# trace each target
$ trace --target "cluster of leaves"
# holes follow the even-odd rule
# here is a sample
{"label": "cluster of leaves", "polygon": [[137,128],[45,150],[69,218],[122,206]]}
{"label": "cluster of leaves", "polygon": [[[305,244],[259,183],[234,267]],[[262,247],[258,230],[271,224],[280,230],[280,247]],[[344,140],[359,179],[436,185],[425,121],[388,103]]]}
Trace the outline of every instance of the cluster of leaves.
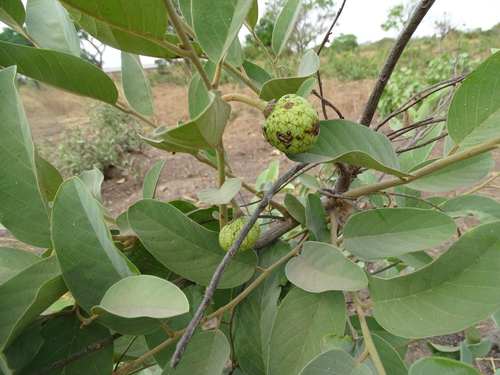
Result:
{"label": "cluster of leaves", "polygon": [[88,170],[96,168],[107,175],[110,170],[116,168],[123,170],[129,169],[133,161],[133,154],[142,151],[143,144],[138,135],[141,128],[137,121],[130,116],[108,105],[95,105],[91,110],[88,123],[79,124],[62,132],[61,138],[57,145],[57,152],[54,152],[52,145],[42,145],[40,152],[59,168],[64,175],[76,175]]}
{"label": "cluster of leaves", "polygon": [[[490,349],[491,343],[472,334],[474,325],[499,313],[500,302],[500,203],[483,195],[468,194],[447,198],[446,193],[472,186],[489,175],[494,166],[491,152],[500,145],[499,102],[500,53],[493,54],[464,81],[453,95],[445,127],[427,122],[428,131],[420,132],[411,123],[391,137],[362,124],[343,119],[321,121],[319,139],[307,152],[288,156],[299,163],[278,179],[276,162],[260,175],[255,188],[232,175],[221,138],[230,119],[231,101],[240,101],[265,111],[268,102],[289,94],[308,96],[315,85],[320,63],[316,51],[303,53],[298,71],[291,76],[276,76],[246,58],[237,37],[244,24],[253,31],[258,19],[258,1],[244,0],[178,0],[180,15],[171,1],[124,2],[120,0],[28,0],[26,11],[21,1],[0,2],[0,20],[34,41],[35,47],[0,42],[0,119],[0,222],[19,241],[43,250],[39,256],[22,249],[0,248],[0,373],[5,374],[76,374],[123,375],[138,373],[220,375],[224,373],[251,375],[384,374],[437,375],[445,373],[479,375],[472,363]],[[198,193],[204,208],[182,200],[165,202],[154,198],[164,161],[157,162],[144,178],[143,197],[115,218],[108,214],[99,194],[103,175],[94,169],[63,181],[59,171],[37,153],[15,83],[16,72],[65,90],[104,102],[155,127],[152,92],[137,55],[190,60],[194,73],[188,89],[190,119],[185,123],[140,135],[150,145],[166,152],[185,153],[218,170],[218,187]],[[235,197],[242,188],[249,190],[260,202],[242,231],[251,227],[265,210],[264,232],[256,245],[259,251],[237,252],[243,234],[227,253],[219,247],[218,232],[240,209]],[[74,22],[103,43],[122,50],[122,99],[114,82],[95,66],[80,58]],[[467,330],[468,336],[451,359],[448,348],[434,346],[436,353],[407,366],[403,359],[410,341]],[[277,18],[268,52],[275,61],[285,50],[300,11],[300,1],[288,0]],[[218,89],[222,69],[242,82],[253,92],[252,97],[236,93],[221,95]],[[462,218],[472,215],[478,219],[465,233],[456,230]],[[347,169],[354,181],[340,192],[333,186],[344,178]],[[321,165],[321,174],[297,176],[309,166]],[[395,149],[395,138],[410,144],[407,149]],[[282,204],[274,197],[284,186],[287,192]],[[449,248],[434,259],[429,253],[444,246]],[[440,148],[436,136],[446,140],[446,147]]]}

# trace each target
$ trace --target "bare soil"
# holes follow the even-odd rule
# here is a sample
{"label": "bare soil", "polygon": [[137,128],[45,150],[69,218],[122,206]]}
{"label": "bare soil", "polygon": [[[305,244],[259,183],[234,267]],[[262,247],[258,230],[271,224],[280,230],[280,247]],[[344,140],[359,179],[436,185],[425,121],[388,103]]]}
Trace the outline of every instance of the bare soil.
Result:
{"label": "bare soil", "polygon": [[[161,198],[167,200],[181,198],[196,200],[196,191],[212,186],[216,177],[212,169],[196,161],[193,157],[181,154],[171,155],[148,147],[143,155],[137,155],[135,162],[139,176],[119,172],[114,179],[105,181],[103,192],[105,206],[114,214],[118,214],[140,198],[142,176],[154,162],[160,159],[167,159],[167,165],[160,180],[159,193]],[[31,87],[21,87],[23,101],[36,143],[51,143],[56,147],[58,140],[63,129],[70,129],[73,125],[88,122],[88,109],[92,102],[88,100],[45,86],[38,89]],[[236,174],[251,184],[264,167],[277,157],[280,161],[281,171],[285,170],[290,163],[288,159],[269,146],[264,140],[261,133],[262,115],[250,108],[237,104],[233,107],[232,120],[226,132],[224,141],[229,155],[229,161]],[[357,119],[370,91],[373,81],[340,82],[332,80],[325,82],[326,94],[341,110],[347,119]],[[180,121],[187,119],[187,95],[184,87],[170,84],[161,84],[154,87],[154,94],[158,118],[162,124],[173,125]],[[484,337],[489,337],[496,343],[487,358],[476,361],[483,374],[493,374],[493,363],[500,369],[500,333],[491,322],[482,322],[480,329]],[[431,353],[425,341],[418,341],[410,345],[407,361],[411,362]],[[434,339],[435,342],[448,345],[458,345],[462,337],[461,333]],[[0,246],[20,246],[4,232],[0,231]],[[241,91],[241,87],[227,85],[222,88],[223,92]],[[497,196],[496,190],[485,190],[486,194]],[[320,103],[315,99],[311,99],[320,110]]]}

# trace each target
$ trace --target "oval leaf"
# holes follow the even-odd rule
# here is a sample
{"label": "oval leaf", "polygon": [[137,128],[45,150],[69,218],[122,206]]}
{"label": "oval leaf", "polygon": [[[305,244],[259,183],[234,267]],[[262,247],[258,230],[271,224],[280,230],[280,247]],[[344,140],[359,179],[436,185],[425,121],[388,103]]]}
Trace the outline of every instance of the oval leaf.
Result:
{"label": "oval leaf", "polygon": [[500,273],[496,272],[500,264],[500,221],[480,226],[466,233],[445,253],[432,263],[411,274],[386,280],[372,277],[369,286],[374,303],[374,315],[380,325],[393,334],[408,338],[421,338],[448,334],[460,331],[485,319],[500,309]]}
{"label": "oval leaf", "polygon": [[145,275],[137,275],[128,277],[120,280],[109,288],[104,295],[99,306],[92,308],[94,312],[98,313],[103,310],[108,313],[125,318],[138,318],[142,317],[158,319],[164,319],[183,314],[189,311],[189,304],[187,299],[183,292],[174,284],[168,281],[155,276]]}
{"label": "oval leaf", "polygon": [[167,365],[162,375],[220,375],[229,359],[230,353],[230,345],[225,335],[219,330],[214,331],[200,332],[195,335],[187,348],[179,365],[174,370]]}
{"label": "oval leaf", "polygon": [[0,352],[34,320],[54,302],[67,291],[66,287],[61,276],[61,272],[56,257],[50,257],[39,261],[21,272],[4,283],[0,285],[0,299],[2,302],[0,305]]}
{"label": "oval leaf", "polygon": [[[434,193],[440,193],[452,191],[460,188],[472,186],[487,176],[494,166],[494,161],[491,156],[491,153],[485,153],[453,164],[429,175],[418,179],[406,185],[411,188],[417,190]],[[422,164],[415,169],[421,168]]]}
{"label": "oval leaf", "polygon": [[260,98],[269,101],[274,99],[277,100],[287,94],[299,93],[299,91],[303,90],[303,85],[305,82],[310,80],[311,76],[315,74],[319,70],[320,62],[318,55],[312,50],[305,53],[301,60],[297,77],[280,78],[272,79],[264,83],[262,86],[260,94]]}
{"label": "oval leaf", "polygon": [[264,84],[268,81],[272,79],[272,77],[268,72],[258,65],[248,60],[245,60],[242,66],[246,74],[260,90]]}
{"label": "oval leaf", "polygon": [[163,0],[150,0],[146,2],[123,2],[119,0],[108,0],[104,2],[100,0],[59,0],[69,10],[72,17],[80,26],[97,39],[115,48],[135,54],[167,58],[175,56],[164,43],[167,38],[166,34],[167,26],[167,11]]}
{"label": "oval leaf", "polygon": [[89,313],[92,307],[100,303],[107,289],[121,279],[131,274],[125,259],[114,245],[108,229],[105,224],[102,206],[96,200],[82,181],[77,178],[73,178],[63,183],[56,197],[52,213],[52,235],[53,245],[60,263],[64,279],[73,296],[81,307]]}
{"label": "oval leaf", "polygon": [[154,114],[153,97],[149,81],[143,69],[139,56],[123,52],[121,53],[122,69],[122,83],[125,96],[133,109],[145,116],[151,116]]}
{"label": "oval leaf", "polygon": [[321,344],[324,336],[328,334],[334,334],[340,336],[344,335],[346,320],[346,309],[343,294],[339,292],[327,292],[319,294],[308,293],[297,288],[293,288],[281,302],[272,331],[270,346],[270,355],[268,375],[283,375],[298,374],[307,363],[322,352]]}
{"label": "oval leaf", "polygon": [[[387,373],[393,375],[408,375],[408,370],[405,363],[403,359],[393,346],[383,338],[373,333],[372,334],[373,341],[382,362]],[[374,371],[376,369],[373,367]]]}
{"label": "oval leaf", "polygon": [[[0,71],[0,119],[0,134],[0,171],[0,222],[19,240],[38,247],[50,247],[49,210],[37,173],[34,147],[28,122],[18,94],[15,82],[16,68],[12,67]],[[30,225],[26,225],[29,217]]]}
{"label": "oval leaf", "polygon": [[431,357],[423,358],[415,362],[410,368],[409,375],[481,375],[478,371],[469,365],[449,358]]}
{"label": "oval leaf", "polygon": [[339,349],[335,349],[322,353],[309,362],[298,375],[325,375],[329,374],[342,375],[372,375],[371,371],[363,364],[358,364],[353,357],[352,357],[345,351]]}
{"label": "oval leaf", "polygon": [[287,0],[276,21],[273,31],[272,38],[272,42],[271,46],[276,55],[280,55],[284,49],[292,33],[301,10],[302,4],[302,0]]}
{"label": "oval leaf", "polygon": [[147,173],[144,179],[143,188],[143,199],[154,199],[155,197],[159,179],[162,171],[166,163],[166,160],[160,160],[155,163]]}
{"label": "oval leaf", "polygon": [[237,37],[240,30],[253,4],[253,0],[218,0],[217,5],[215,8],[212,0],[197,0],[191,2],[191,8],[194,30],[201,47],[206,53],[212,62],[217,63],[225,56],[233,42]]}
{"label": "oval leaf", "polygon": [[0,66],[7,67],[5,66],[17,65],[19,73],[40,81],[76,94],[93,98],[111,104],[116,103],[118,96],[117,90],[111,78],[94,65],[72,55],[51,50],[39,49],[20,45],[12,44],[0,41]]}
{"label": "oval leaf", "polygon": [[[213,273],[225,254],[218,244],[218,234],[208,230],[190,219],[180,211],[169,204],[152,200],[144,200],[135,204],[129,209],[128,218],[132,228],[150,253],[166,267],[179,275],[202,285],[208,285]],[[244,252],[235,256],[224,273],[219,288],[230,288],[240,285],[248,280],[254,273],[257,258],[253,252]]]}
{"label": "oval leaf", "polygon": [[5,248],[0,248],[0,285],[4,283],[28,267],[41,260],[39,257],[32,253],[25,251],[17,249]]}
{"label": "oval leaf", "polygon": [[197,194],[200,201],[210,204],[217,205],[225,204],[229,204],[231,201],[238,193],[241,189],[242,183],[240,179],[236,178],[231,178],[226,180],[224,184],[218,189],[212,188],[201,191]]}
{"label": "oval leaf", "polygon": [[[234,328],[233,335],[235,352],[239,365],[246,375],[258,375],[265,374],[269,357],[269,345],[272,327],[278,310],[278,303],[280,295],[282,289],[280,285],[283,276],[284,266],[282,265],[275,271],[239,305],[235,311],[234,320]],[[290,245],[279,241],[278,243],[263,250],[259,262],[260,267],[268,267],[272,264],[280,259],[290,251]]]}
{"label": "oval leaf", "polygon": [[318,242],[306,242],[300,255],[292,259],[287,263],[286,270],[286,276],[296,286],[308,292],[317,293],[336,290],[341,291],[355,291],[365,288],[368,284],[368,280],[363,270],[344,256],[340,250],[334,246],[329,244]]}
{"label": "oval leaf", "polygon": [[326,219],[326,212],[322,204],[320,196],[317,194],[307,194],[305,211],[306,227],[310,232],[314,240],[324,242],[330,242],[331,238],[330,232],[328,226]]}
{"label": "oval leaf", "polygon": [[497,78],[500,70],[500,51],[491,56],[466,78],[455,94],[449,109],[447,126],[450,136],[456,144],[460,145],[464,148],[476,145],[492,139],[500,135],[500,102],[496,99],[500,92],[500,82]]}
{"label": "oval leaf", "polygon": [[453,217],[460,217],[475,216],[483,223],[500,220],[500,203],[494,199],[489,197],[477,195],[466,195],[447,200],[439,206],[444,212]]}
{"label": "oval leaf", "polygon": [[22,27],[25,21],[25,10],[23,4],[20,0],[0,0],[0,21],[1,21],[15,29]]}
{"label": "oval leaf", "polygon": [[56,0],[28,0],[26,10],[26,27],[29,34],[35,41],[38,47],[56,50],[74,55],[80,57],[80,41],[76,29],[64,7]]}
{"label": "oval leaf", "polygon": [[371,260],[393,257],[400,255],[430,248],[437,246],[449,239],[456,233],[456,226],[454,222],[449,216],[438,211],[414,208],[382,208],[362,212],[352,215],[346,224],[344,230],[344,245],[347,250],[362,259]]}
{"label": "oval leaf", "polygon": [[323,162],[338,161],[353,165],[370,168],[386,173],[402,177],[407,176],[407,174],[400,171],[399,163],[395,152],[390,141],[387,137],[364,126],[345,120],[332,120],[330,121],[322,121],[320,125],[320,134],[317,141],[310,150],[305,153],[295,155],[291,157],[297,161],[314,163],[319,162]]}

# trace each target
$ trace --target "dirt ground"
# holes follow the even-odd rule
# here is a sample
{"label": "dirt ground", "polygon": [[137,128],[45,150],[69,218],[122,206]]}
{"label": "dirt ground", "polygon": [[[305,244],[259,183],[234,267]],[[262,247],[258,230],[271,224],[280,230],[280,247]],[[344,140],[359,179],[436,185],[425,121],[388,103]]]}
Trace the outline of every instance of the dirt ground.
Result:
{"label": "dirt ground", "polygon": [[[281,171],[285,170],[290,163],[284,156],[274,150],[264,141],[261,132],[262,115],[255,110],[237,104],[233,107],[232,120],[226,132],[224,141],[229,155],[229,161],[235,173],[249,183],[254,183],[257,176],[272,160],[279,158]],[[56,145],[62,130],[76,124],[88,122],[88,111],[91,101],[44,86],[41,89],[24,86],[21,90],[23,102],[31,125],[35,143],[50,142]],[[144,173],[156,160],[167,159],[167,165],[162,175],[158,191],[161,198],[166,200],[179,198],[196,199],[196,191],[213,186],[216,177],[214,171],[196,161],[193,157],[180,154],[172,155],[148,147],[143,155],[137,156],[136,162],[139,167],[139,175]],[[369,81],[345,82],[325,81],[326,95],[339,107],[347,119],[356,120],[359,116],[373,82]],[[162,84],[154,87],[154,94],[157,114],[161,124],[172,125],[187,118],[187,95],[184,87],[168,84]],[[105,182],[103,193],[105,206],[114,214],[118,214],[140,198],[141,178],[119,174],[116,178]],[[496,344],[487,359],[481,360],[477,363],[483,374],[493,374],[491,361],[496,361],[496,366],[500,369],[500,333],[494,329],[491,322],[484,322],[479,326],[484,336],[490,336]],[[412,361],[430,352],[425,342],[421,341],[411,344],[407,360]],[[441,344],[454,345],[460,341],[461,335],[452,335],[435,340]],[[6,236],[0,229],[0,245],[16,246],[16,242]],[[221,89],[225,93],[236,90],[241,91],[240,87],[226,85]],[[319,110],[319,101],[312,99]],[[488,191],[490,195],[495,195],[495,191]]]}

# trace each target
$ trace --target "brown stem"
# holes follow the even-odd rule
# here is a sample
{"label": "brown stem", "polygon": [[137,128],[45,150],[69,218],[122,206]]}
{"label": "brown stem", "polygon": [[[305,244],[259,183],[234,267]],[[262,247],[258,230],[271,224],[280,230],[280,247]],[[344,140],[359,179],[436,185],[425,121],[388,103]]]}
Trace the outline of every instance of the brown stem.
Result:
{"label": "brown stem", "polygon": [[448,133],[446,132],[425,142],[411,147],[405,149],[395,151],[399,154],[407,152],[424,147],[425,146],[433,143],[448,136]]}
{"label": "brown stem", "polygon": [[369,126],[374,116],[383,92],[391,76],[398,61],[412,36],[423,19],[436,0],[421,0],[415,9],[407,24],[400,34],[385,63],[369,99],[366,105],[362,117],[361,115],[360,123],[366,126]]}

